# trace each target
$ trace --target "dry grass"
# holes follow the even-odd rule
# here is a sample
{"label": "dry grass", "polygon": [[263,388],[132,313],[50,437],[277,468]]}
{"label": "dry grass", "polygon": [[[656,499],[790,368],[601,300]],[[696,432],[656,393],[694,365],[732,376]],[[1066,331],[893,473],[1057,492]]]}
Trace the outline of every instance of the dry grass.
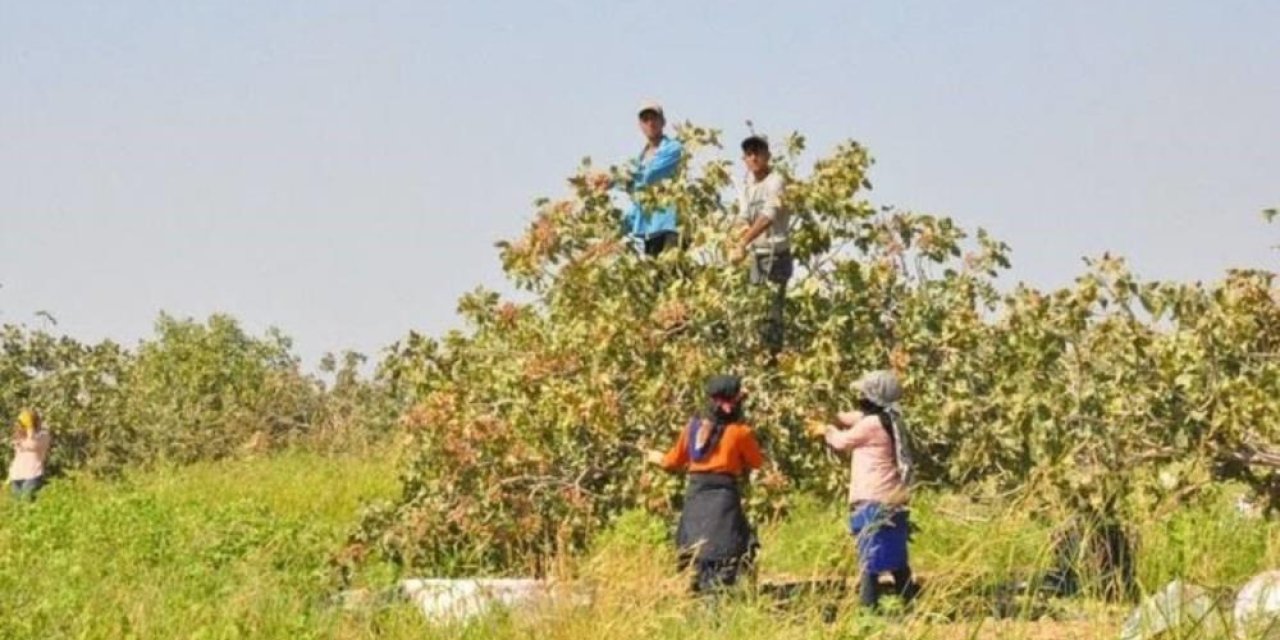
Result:
{"label": "dry grass", "polygon": [[[88,480],[56,482],[34,505],[0,505],[0,637],[169,638],[432,638],[592,640],[747,638],[1059,639],[1116,637],[1129,605],[1109,605],[1088,597],[1054,598],[1021,595],[1011,588],[1050,567],[1051,522],[1014,506],[983,506],[954,495],[921,497],[912,516],[921,525],[911,553],[926,590],[909,611],[888,600],[885,615],[867,615],[857,607],[854,589],[819,591],[786,599],[742,591],[711,600],[686,594],[687,577],[675,574],[668,523],[643,512],[629,512],[600,537],[591,553],[559,561],[559,580],[588,588],[592,596],[589,606],[564,602],[533,611],[498,611],[465,625],[431,627],[410,604],[371,596],[364,607],[345,609],[331,603],[334,585],[327,561],[355,522],[361,501],[394,493],[395,486],[377,458],[344,459],[294,454],[153,473],[117,484]],[[1138,525],[1138,575],[1143,591],[1155,591],[1175,577],[1227,594],[1255,572],[1280,565],[1280,524],[1236,514],[1226,493]],[[839,507],[801,498],[786,519],[762,525],[761,580],[836,580],[852,576],[855,561]],[[396,576],[391,566],[372,564],[357,579],[373,592],[392,589]]]}

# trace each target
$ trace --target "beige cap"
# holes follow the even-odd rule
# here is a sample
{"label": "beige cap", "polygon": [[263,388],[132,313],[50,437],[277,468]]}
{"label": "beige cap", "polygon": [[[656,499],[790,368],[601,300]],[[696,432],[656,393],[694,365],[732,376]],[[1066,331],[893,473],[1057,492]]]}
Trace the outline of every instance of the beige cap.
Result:
{"label": "beige cap", "polygon": [[642,114],[648,111],[656,111],[660,116],[665,116],[662,105],[655,100],[646,100],[640,104],[637,114]]}

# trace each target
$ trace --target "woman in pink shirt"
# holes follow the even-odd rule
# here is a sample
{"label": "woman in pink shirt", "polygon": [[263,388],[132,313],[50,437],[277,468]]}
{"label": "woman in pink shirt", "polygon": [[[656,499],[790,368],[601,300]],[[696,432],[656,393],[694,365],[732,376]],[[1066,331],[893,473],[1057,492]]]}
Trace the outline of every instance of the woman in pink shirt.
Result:
{"label": "woman in pink shirt", "polygon": [[826,444],[837,451],[851,453],[851,477],[848,495],[850,507],[849,527],[857,542],[860,571],[860,599],[863,605],[874,609],[878,602],[878,575],[887,572],[893,575],[896,592],[908,600],[916,594],[908,559],[908,516],[909,484],[912,465],[904,421],[897,403],[901,397],[901,386],[896,376],[890,371],[877,371],[866,375],[856,385],[859,395],[858,411],[840,413],[837,420],[840,426],[813,423],[808,430],[812,436],[823,438]]}
{"label": "woman in pink shirt", "polygon": [[31,409],[25,409],[20,412],[14,427],[11,442],[14,453],[9,469],[8,480],[15,496],[21,499],[33,499],[44,481],[45,462],[49,452],[51,437],[48,431],[43,428],[39,414]]}

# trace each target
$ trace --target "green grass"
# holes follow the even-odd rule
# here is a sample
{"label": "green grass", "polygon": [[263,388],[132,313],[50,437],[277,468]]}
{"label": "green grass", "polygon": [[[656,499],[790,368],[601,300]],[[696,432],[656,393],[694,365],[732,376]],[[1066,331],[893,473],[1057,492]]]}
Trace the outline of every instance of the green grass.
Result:
{"label": "green grass", "polygon": [[0,500],[0,611],[0,637],[201,638],[329,636],[340,620],[324,602],[328,557],[344,540],[362,500],[394,492],[394,473],[379,460],[348,460],[293,454],[272,459],[199,465],[110,483],[83,479],[52,482],[32,505]]}
{"label": "green grass", "polygon": [[[344,459],[297,453],[264,459],[206,464],[149,473],[114,482],[79,479],[54,481],[33,505],[0,499],[0,638],[54,637],[93,638],[587,638],[814,638],[837,637],[936,638],[1113,638],[1128,608],[1082,598],[1047,600],[1001,595],[1000,586],[1032,576],[1049,565],[1050,525],[1015,507],[980,506],[957,496],[921,495],[912,514],[920,529],[912,548],[915,569],[927,580],[928,592],[913,613],[873,617],[859,612],[850,594],[803,597],[790,603],[743,595],[713,604],[685,596],[685,579],[673,573],[668,523],[642,511],[627,513],[597,540],[589,555],[560,562],[566,577],[592,589],[591,606],[559,606],[533,616],[497,613],[462,627],[429,628],[410,604],[396,603],[345,609],[333,604],[334,574],[328,562],[355,524],[361,502],[395,495],[394,473],[383,456]],[[1227,595],[1257,571],[1280,566],[1280,524],[1238,515],[1224,494],[1139,524],[1138,576],[1144,590],[1153,591],[1177,577]],[[854,560],[840,507],[800,496],[785,520],[762,524],[761,576],[802,578],[852,575]],[[372,589],[393,587],[393,572],[376,565],[359,577]]]}

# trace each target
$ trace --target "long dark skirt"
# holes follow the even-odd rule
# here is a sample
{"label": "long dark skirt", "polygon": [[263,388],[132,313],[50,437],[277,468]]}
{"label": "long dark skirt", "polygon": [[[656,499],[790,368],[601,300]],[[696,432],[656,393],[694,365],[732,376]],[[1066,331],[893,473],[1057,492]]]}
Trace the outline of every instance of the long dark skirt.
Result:
{"label": "long dark skirt", "polygon": [[695,570],[693,589],[698,592],[735,584],[740,571],[749,568],[754,559],[756,544],[755,536],[745,516],[736,479],[732,476],[721,474],[691,474],[677,531],[680,570],[693,566]]}

